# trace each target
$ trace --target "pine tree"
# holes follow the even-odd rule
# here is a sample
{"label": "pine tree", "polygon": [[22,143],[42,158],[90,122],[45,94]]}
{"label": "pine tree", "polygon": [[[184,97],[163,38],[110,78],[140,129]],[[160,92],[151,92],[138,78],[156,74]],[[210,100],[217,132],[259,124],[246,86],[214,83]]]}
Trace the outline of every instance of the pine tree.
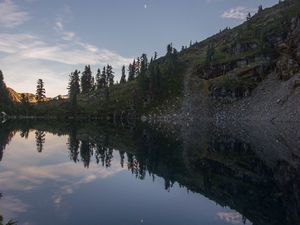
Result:
{"label": "pine tree", "polygon": [[138,56],[135,66],[135,77],[138,77],[140,74],[141,64],[141,60]]}
{"label": "pine tree", "polygon": [[128,81],[130,81],[134,80],[134,74],[135,74],[134,70],[134,66],[131,64],[129,64],[128,71]]}
{"label": "pine tree", "polygon": [[120,81],[120,84],[125,83],[126,83],[126,70],[124,64],[122,68],[122,73]]}
{"label": "pine tree", "polygon": [[154,56],[154,60],[156,60],[158,56],[157,52],[155,50]]}
{"label": "pine tree", "polygon": [[82,93],[87,94],[85,93],[89,93],[92,90],[93,86],[93,81],[94,83],[91,70],[89,65],[87,66],[85,66],[85,68],[83,72],[82,71],[81,84]]}
{"label": "pine tree", "polygon": [[38,103],[43,102],[45,99],[46,98],[45,94],[46,92],[44,87],[44,83],[42,79],[38,79],[37,84],[36,92],[36,96],[35,97]]}
{"label": "pine tree", "polygon": [[107,83],[110,85],[108,86],[113,86],[114,82],[114,74],[113,69],[111,65],[107,65],[106,73],[107,75]]}
{"label": "pine tree", "polygon": [[80,93],[80,79],[79,77],[80,71],[76,70],[72,73],[71,72],[68,88],[68,92],[70,101],[72,106],[75,107],[77,104],[77,97]]}
{"label": "pine tree", "polygon": [[103,88],[107,86],[107,78],[106,67],[103,67],[103,68],[100,81],[100,88]]}
{"label": "pine tree", "polygon": [[167,56],[172,54],[173,52],[173,50],[172,43],[171,43],[167,45]]}
{"label": "pine tree", "polygon": [[4,77],[2,72],[0,69],[0,105],[6,106],[11,103],[8,92],[6,85],[4,81]]}
{"label": "pine tree", "polygon": [[144,54],[141,56],[140,69],[140,75],[143,76],[144,76],[147,70],[148,66],[148,61],[147,56],[148,55]]}
{"label": "pine tree", "polygon": [[249,12],[246,19],[248,22],[251,18],[251,13]]}
{"label": "pine tree", "polygon": [[101,89],[101,70],[99,69],[97,70],[96,79],[96,88],[97,90]]}

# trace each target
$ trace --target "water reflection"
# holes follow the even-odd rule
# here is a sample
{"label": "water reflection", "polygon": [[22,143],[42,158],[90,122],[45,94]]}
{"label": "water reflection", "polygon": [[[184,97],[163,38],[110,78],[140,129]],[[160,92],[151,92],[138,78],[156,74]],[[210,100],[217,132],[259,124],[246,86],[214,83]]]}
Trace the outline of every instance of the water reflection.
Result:
{"label": "water reflection", "polygon": [[[200,194],[224,207],[229,207],[236,211],[221,211],[216,214],[218,220],[234,224],[251,222],[258,225],[273,224],[300,224],[300,204],[299,192],[300,188],[300,165],[299,134],[295,125],[275,125],[255,126],[247,124],[242,126],[218,126],[213,124],[195,125],[184,129],[184,132],[160,128],[159,130],[142,125],[133,127],[115,127],[96,124],[62,123],[28,121],[24,123],[7,122],[0,130],[0,159],[5,160],[4,150],[16,134],[23,138],[30,139],[30,135],[34,134],[35,142],[37,151],[43,154],[50,154],[43,151],[46,147],[48,137],[47,133],[66,138],[69,161],[63,160],[59,163],[53,164],[47,163],[18,168],[18,172],[6,171],[0,173],[1,187],[7,190],[36,190],[38,185],[47,181],[48,187],[58,190],[50,197],[58,208],[66,207],[62,201],[67,196],[80,190],[82,184],[91,183],[99,177],[106,178],[128,169],[137,179],[145,180],[148,175],[154,181],[159,178],[163,178],[165,190],[171,191],[175,183],[191,192]],[[24,209],[29,207],[14,197],[14,202],[18,202]],[[66,175],[71,176],[71,182],[63,180]],[[105,169],[99,171],[98,165]],[[74,168],[74,163],[81,166]],[[50,185],[48,180],[53,181]],[[212,224],[222,224],[216,222]]]}

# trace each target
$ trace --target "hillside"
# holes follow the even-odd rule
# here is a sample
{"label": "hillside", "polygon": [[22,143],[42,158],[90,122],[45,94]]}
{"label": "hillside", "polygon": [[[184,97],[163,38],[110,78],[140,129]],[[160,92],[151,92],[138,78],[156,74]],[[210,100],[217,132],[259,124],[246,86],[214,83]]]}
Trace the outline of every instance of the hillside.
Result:
{"label": "hillside", "polygon": [[179,59],[185,66],[185,71],[183,75],[183,96],[179,107],[164,106],[152,111],[147,117],[152,120],[177,121],[190,121],[199,119],[230,120],[266,120],[289,121],[300,121],[300,44],[300,2],[295,0],[287,0],[272,7],[259,12],[243,24],[233,29],[227,29],[215,35],[180,52]]}
{"label": "hillside", "polygon": [[[9,95],[9,99],[10,98],[12,102],[17,103],[21,103],[22,99],[22,95],[24,95],[25,99],[28,99],[29,103],[35,103],[37,102],[35,96],[35,94],[29,93],[18,93],[14,90],[13,89],[8,87],[7,90]],[[48,101],[52,99],[47,97],[45,100],[46,101]]]}
{"label": "hillside", "polygon": [[11,88],[7,88],[9,95],[10,99],[14,102],[16,103],[20,103],[22,99],[22,94],[26,97],[24,98],[28,98],[29,102],[32,103],[36,103],[35,95],[31,93],[18,93],[14,90]]}

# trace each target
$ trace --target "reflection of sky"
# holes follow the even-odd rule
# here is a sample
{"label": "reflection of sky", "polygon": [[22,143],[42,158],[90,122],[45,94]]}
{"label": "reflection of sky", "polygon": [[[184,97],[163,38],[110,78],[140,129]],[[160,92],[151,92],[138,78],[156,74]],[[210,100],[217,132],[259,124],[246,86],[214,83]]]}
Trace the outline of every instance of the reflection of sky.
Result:
{"label": "reflection of sky", "polygon": [[67,145],[67,136],[58,137],[47,133],[43,153],[37,153],[35,144],[34,133],[30,133],[28,140],[23,139],[17,134],[9,146],[5,149],[3,160],[0,164],[0,191],[5,196],[0,201],[0,213],[6,218],[15,218],[22,224],[58,224],[115,224],[137,224],[200,224],[224,224],[242,222],[241,218],[230,210],[222,208],[198,194],[187,194],[186,190],[175,186],[169,193],[163,189],[163,180],[158,177],[154,183],[148,175],[143,182],[137,179],[120,166],[119,154],[116,150],[110,168],[105,168],[93,162],[87,170],[81,162],[76,164],[69,160]]}

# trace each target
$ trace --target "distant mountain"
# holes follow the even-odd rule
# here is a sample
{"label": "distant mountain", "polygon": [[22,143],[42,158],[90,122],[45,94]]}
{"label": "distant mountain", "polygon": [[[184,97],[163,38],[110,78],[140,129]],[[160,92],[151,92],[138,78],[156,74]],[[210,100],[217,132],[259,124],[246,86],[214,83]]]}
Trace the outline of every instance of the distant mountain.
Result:
{"label": "distant mountain", "polygon": [[[27,99],[28,97],[29,102],[32,103],[36,103],[35,94],[29,93],[18,93],[14,90],[13,89],[8,87],[7,89],[8,91],[9,96],[12,101],[16,103],[20,103],[22,99],[22,94],[24,94]],[[49,101],[50,99],[51,98],[46,98],[46,101]]]}

